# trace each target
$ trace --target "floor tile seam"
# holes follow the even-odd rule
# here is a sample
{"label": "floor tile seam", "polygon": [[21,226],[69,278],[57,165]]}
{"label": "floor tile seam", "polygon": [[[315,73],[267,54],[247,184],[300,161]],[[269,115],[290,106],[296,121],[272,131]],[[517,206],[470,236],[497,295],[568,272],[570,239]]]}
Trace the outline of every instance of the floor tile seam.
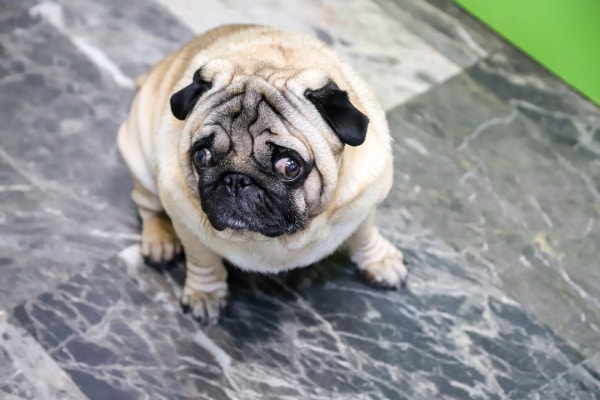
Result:
{"label": "floor tile seam", "polygon": [[[50,351],[35,337],[17,320],[12,315],[10,309],[0,309],[0,322],[12,325],[16,330],[22,332],[27,339],[30,340],[33,345],[39,348],[35,350],[40,352],[40,354],[50,360],[57,369],[63,373],[66,378],[79,390],[78,398],[82,400],[91,400],[87,395],[83,394],[79,385],[74,381],[69,373],[64,369],[59,360],[53,357]],[[26,400],[23,398],[4,391],[0,390],[0,394],[4,392],[16,397],[12,400]],[[10,351],[9,356],[13,355]],[[84,397],[79,396],[79,395],[83,395]]]}
{"label": "floor tile seam", "polygon": [[[525,396],[528,400],[532,396],[549,387],[554,383],[572,373],[576,370],[583,370],[585,375],[586,380],[589,380],[590,374],[583,366],[586,362],[592,358],[600,355],[600,352],[593,355],[582,360],[574,364],[564,371],[556,375],[538,387],[529,391]],[[600,387],[600,381],[597,381],[598,386]],[[600,371],[597,372],[600,374]]]}
{"label": "floor tile seam", "polygon": [[[387,113],[406,104],[419,97],[427,95],[433,90],[442,85],[444,85],[450,81],[463,75],[470,79],[469,70],[476,66],[477,64],[489,59],[490,59],[497,54],[502,52],[502,49],[491,51],[485,56],[477,58],[472,64],[464,66],[459,66],[460,70],[456,71],[455,73],[448,76],[442,81],[434,83],[426,88],[424,91],[416,93],[404,100],[395,104],[391,105],[384,110]],[[512,109],[516,110],[521,115],[525,117],[515,105],[505,102],[501,99],[492,91],[478,82],[474,81],[472,82],[485,92],[491,94],[502,103],[507,105]]]}
{"label": "floor tile seam", "polygon": [[[446,37],[451,41],[455,41],[458,45],[467,47],[470,52],[474,53],[475,59],[471,63],[477,62],[477,60],[491,51],[482,47],[474,40],[469,28],[466,28],[462,21],[454,15],[450,14],[427,2],[420,0],[415,1],[420,1],[425,5],[423,9],[430,7],[430,10],[426,10],[431,14],[438,13],[437,17],[442,19],[445,22],[451,22],[462,32],[459,32],[460,40],[446,35],[441,31],[437,30],[435,26],[433,26],[421,18],[418,19],[423,24],[435,35],[439,37]],[[404,11],[396,1],[384,0],[374,0],[377,5],[381,8],[388,6],[394,9],[395,11],[413,19],[417,19],[416,16],[404,12]],[[420,38],[426,43],[431,46],[427,40],[419,35],[420,32],[412,26],[405,26],[409,31]],[[486,34],[498,37],[498,34],[493,31],[487,26],[483,25],[487,31]],[[437,53],[441,51],[436,49]],[[466,11],[462,10],[467,15]]]}

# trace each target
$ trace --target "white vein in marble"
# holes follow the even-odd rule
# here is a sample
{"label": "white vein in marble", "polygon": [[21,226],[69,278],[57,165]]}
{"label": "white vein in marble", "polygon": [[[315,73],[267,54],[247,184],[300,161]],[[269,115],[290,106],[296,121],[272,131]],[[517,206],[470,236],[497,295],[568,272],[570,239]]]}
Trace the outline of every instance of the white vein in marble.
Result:
{"label": "white vein in marble", "polygon": [[28,399],[45,400],[57,399],[66,400],[80,400],[86,398],[65,372],[25,330],[9,321],[7,312],[0,310],[0,385],[4,391],[8,390],[10,394],[4,396],[0,390],[0,399],[17,399],[21,396]]}

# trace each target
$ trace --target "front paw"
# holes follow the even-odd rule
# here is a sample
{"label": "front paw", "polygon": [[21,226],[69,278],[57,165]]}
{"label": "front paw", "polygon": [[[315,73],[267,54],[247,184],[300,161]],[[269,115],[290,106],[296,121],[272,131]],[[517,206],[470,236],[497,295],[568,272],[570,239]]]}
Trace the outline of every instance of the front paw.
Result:
{"label": "front paw", "polygon": [[141,250],[145,263],[149,266],[160,271],[176,265],[176,261],[180,260],[182,253],[182,246],[173,229],[169,221],[157,216],[151,216],[144,219],[142,234],[142,245]]}
{"label": "front paw", "polygon": [[228,293],[227,289],[220,289],[208,293],[197,291],[185,290],[180,300],[181,307],[184,313],[191,312],[192,316],[203,325],[213,325],[217,323],[222,311],[223,311],[227,304],[227,297]]}
{"label": "front paw", "polygon": [[395,289],[399,287],[405,288],[408,277],[408,271],[403,261],[403,253],[391,245],[381,259],[373,260],[362,260],[362,263],[358,265],[361,275],[371,284],[387,289]]}

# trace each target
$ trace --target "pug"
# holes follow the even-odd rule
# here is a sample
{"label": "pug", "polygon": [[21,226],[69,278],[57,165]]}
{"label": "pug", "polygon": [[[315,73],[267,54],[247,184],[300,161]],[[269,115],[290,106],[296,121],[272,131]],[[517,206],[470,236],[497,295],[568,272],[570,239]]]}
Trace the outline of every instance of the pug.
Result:
{"label": "pug", "polygon": [[149,263],[164,264],[185,252],[187,273],[180,301],[183,308],[204,323],[215,323],[228,296],[227,275],[223,259],[244,270],[274,273],[312,264],[329,255],[346,241],[352,261],[369,281],[387,288],[404,286],[407,276],[402,253],[380,234],[373,221],[376,206],[386,197],[392,184],[393,162],[390,137],[384,112],[372,92],[350,67],[339,60],[335,53],[313,37],[256,25],[229,25],[213,29],[197,37],[155,65],[148,74],[138,80],[138,89],[128,117],[119,129],[118,146],[133,179],[132,198],[138,208],[142,223],[141,253]]}

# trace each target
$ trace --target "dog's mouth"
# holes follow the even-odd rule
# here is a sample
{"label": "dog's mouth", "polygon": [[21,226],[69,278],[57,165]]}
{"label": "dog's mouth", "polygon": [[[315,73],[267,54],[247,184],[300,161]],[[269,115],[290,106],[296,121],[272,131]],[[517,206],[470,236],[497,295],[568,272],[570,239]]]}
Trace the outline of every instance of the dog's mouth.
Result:
{"label": "dog's mouth", "polygon": [[232,215],[226,215],[224,212],[217,216],[213,214],[207,213],[208,220],[214,228],[219,231],[230,229],[237,231],[246,231],[259,233],[268,237],[277,237],[292,234],[296,232],[303,227],[297,224],[281,223],[268,223],[251,218],[241,217],[232,212]]}
{"label": "dog's mouth", "polygon": [[230,229],[237,231],[246,231],[259,233],[268,237],[275,237],[292,234],[304,228],[306,224],[306,215],[297,211],[284,196],[271,195],[260,186],[242,177],[237,176],[232,179],[239,184],[227,184],[232,180],[226,180],[214,185],[201,185],[199,189],[202,208],[213,228],[219,231]]}

